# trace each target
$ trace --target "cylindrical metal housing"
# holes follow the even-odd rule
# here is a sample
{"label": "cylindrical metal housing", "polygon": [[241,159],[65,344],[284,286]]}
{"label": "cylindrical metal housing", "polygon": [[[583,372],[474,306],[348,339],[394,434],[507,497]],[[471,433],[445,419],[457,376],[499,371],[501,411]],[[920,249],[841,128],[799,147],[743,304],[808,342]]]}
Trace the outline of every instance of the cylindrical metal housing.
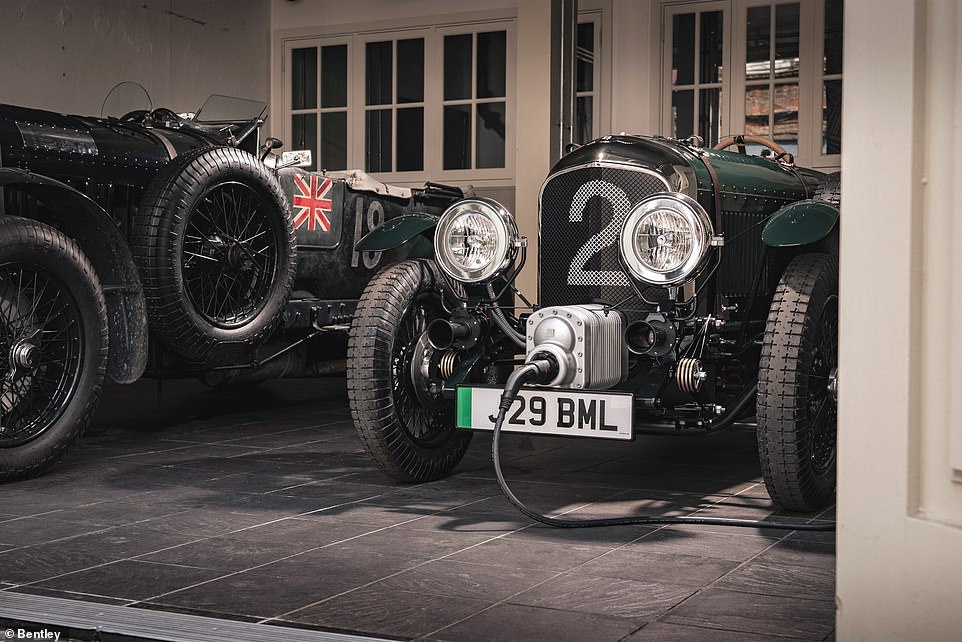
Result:
{"label": "cylindrical metal housing", "polygon": [[547,307],[533,314],[528,321],[526,337],[528,358],[538,352],[548,352],[558,360],[559,372],[554,380],[545,384],[550,386],[580,389],[607,389],[621,382],[627,371],[627,348],[623,338],[625,326],[625,318],[620,312],[606,309],[600,304]]}

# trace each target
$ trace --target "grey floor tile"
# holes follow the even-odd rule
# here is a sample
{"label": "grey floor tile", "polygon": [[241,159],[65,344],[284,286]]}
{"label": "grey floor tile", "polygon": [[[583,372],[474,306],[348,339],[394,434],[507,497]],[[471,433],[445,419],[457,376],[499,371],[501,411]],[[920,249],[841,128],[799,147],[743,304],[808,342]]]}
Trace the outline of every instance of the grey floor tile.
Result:
{"label": "grey floor tile", "polygon": [[[4,486],[0,495],[0,588],[111,603],[149,598],[135,607],[253,620],[286,616],[296,624],[437,642],[488,640],[713,640],[754,642],[780,635],[820,641],[832,634],[831,588],[835,534],[714,527],[634,527],[559,529],[531,522],[505,500],[493,476],[489,435],[478,435],[455,474],[442,481],[416,485],[402,484],[382,473],[362,451],[346,406],[344,378],[267,383],[256,395],[213,393],[190,381],[165,382],[165,400],[158,406],[154,382],[109,387],[85,442],[49,475]],[[506,436],[503,459],[512,489],[527,503],[542,512],[573,511],[572,517],[693,512],[778,519],[759,475],[754,433],[738,430],[703,438],[641,436],[631,445]],[[702,587],[729,570],[711,589]],[[832,519],[833,508],[818,517]]]}
{"label": "grey floor tile", "polygon": [[218,508],[205,508],[189,510],[172,515],[149,520],[142,523],[163,531],[189,535],[195,537],[208,537],[226,534],[241,529],[273,521],[278,518],[272,514],[263,514],[237,506],[226,506]]}
{"label": "grey floor tile", "polygon": [[174,564],[213,569],[226,572],[244,570],[263,564],[279,560],[312,547],[287,543],[251,542],[229,536],[221,536],[179,546],[139,557],[139,561]]}
{"label": "grey floor tile", "polygon": [[[45,550],[59,547],[64,550],[68,550],[78,554],[88,554],[92,556],[103,556],[112,561],[145,554],[198,539],[197,535],[167,530],[152,522],[142,522],[112,528],[43,546]],[[24,549],[24,554],[31,549]]]}
{"label": "grey floor tile", "polygon": [[267,567],[226,576],[201,585],[159,596],[147,603],[159,607],[171,606],[197,613],[264,618],[274,617],[353,587],[354,581],[315,570],[304,569],[302,574],[292,574]]}
{"label": "grey floor tile", "polygon": [[649,552],[640,547],[616,549],[577,568],[577,572],[589,575],[628,579],[650,582],[665,582],[678,585],[698,587],[708,584],[735,568],[740,562],[688,555],[657,553]]}
{"label": "grey floor tile", "polygon": [[374,587],[402,591],[410,593],[460,597],[482,601],[490,604],[532,587],[554,576],[552,572],[535,571],[530,569],[516,570],[480,564],[442,560],[425,564],[378,582]]}
{"label": "grey floor tile", "polygon": [[435,595],[426,595],[371,587],[343,595],[317,605],[306,608],[284,618],[296,622],[378,635],[385,635],[400,638],[413,638],[432,632],[479,611],[490,603],[452,596],[440,598]]}
{"label": "grey floor tile", "polygon": [[38,587],[59,590],[69,590],[94,595],[134,600],[141,600],[160,594],[193,585],[221,575],[219,571],[200,568],[135,561],[122,561],[82,571],[39,583]]}
{"label": "grey floor tile", "polygon": [[610,551],[610,547],[576,543],[555,543],[530,539],[505,537],[496,539],[466,550],[449,558],[453,561],[460,561],[484,564],[512,569],[527,569],[549,571],[565,571]]}
{"label": "grey floor tile", "polygon": [[835,569],[836,555],[836,547],[834,542],[819,542],[790,538],[782,540],[759,556],[758,560],[774,564],[784,564],[831,569]]}
{"label": "grey floor tile", "polygon": [[835,575],[834,568],[790,565],[757,561],[751,561],[720,580],[716,586],[730,590],[751,593],[817,600],[834,599],[835,591]]}
{"label": "grey floor tile", "polygon": [[575,544],[605,547],[610,549],[621,546],[638,539],[652,532],[655,527],[643,526],[627,526],[583,528],[561,528],[528,521],[525,528],[508,534],[504,539],[513,540],[520,539],[560,544]]}
{"label": "grey floor tile", "polygon": [[55,540],[77,536],[109,528],[107,525],[73,519],[64,519],[55,514],[20,518],[0,523],[0,543],[16,546],[34,545]]}
{"label": "grey floor tile", "polygon": [[349,557],[360,556],[386,555],[398,560],[411,564],[438,559],[467,549],[490,539],[488,534],[435,531],[422,531],[391,528],[370,533],[341,544],[337,544],[324,549],[330,553]]}
{"label": "grey floor tile", "polygon": [[109,550],[101,549],[76,549],[56,543],[46,543],[41,545],[15,549],[0,553],[0,581],[9,584],[21,584],[35,582],[79,570],[94,567],[114,560],[113,554]]}
{"label": "grey floor tile", "polygon": [[695,592],[693,587],[676,585],[659,581],[641,581],[567,573],[510,599],[510,603],[610,616],[630,618],[647,621],[656,618]]}
{"label": "grey floor tile", "polygon": [[226,571],[239,571],[282,559],[327,544],[363,534],[367,530],[364,526],[341,523],[326,524],[314,521],[288,519],[236,532],[229,535],[215,537],[174,547],[139,557],[140,560],[200,567]]}
{"label": "grey floor tile", "polygon": [[623,642],[774,642],[772,637],[767,635],[747,633],[742,631],[731,631],[666,623],[661,621],[648,624],[638,631],[625,638]]}
{"label": "grey floor tile", "polygon": [[749,534],[734,528],[728,529],[726,533],[713,532],[697,526],[677,527],[673,526],[654,531],[629,544],[627,548],[651,553],[688,555],[713,559],[740,561],[748,560],[776,543],[778,538]]}
{"label": "grey floor tile", "polygon": [[811,600],[734,592],[716,588],[709,588],[673,609],[663,620],[668,623],[761,634],[771,636],[797,637],[802,639],[821,640],[834,629],[835,608],[833,600]]}
{"label": "grey floor tile", "polygon": [[512,604],[499,604],[433,634],[430,639],[447,642],[508,641],[549,640],[553,642],[614,642],[622,639],[644,623],[631,618],[611,617],[578,612]]}
{"label": "grey floor tile", "polygon": [[65,591],[43,588],[35,586],[25,586],[11,589],[13,592],[46,597],[50,597],[80,601],[91,603],[106,604],[124,606],[132,603],[133,600],[92,595],[71,591]]}

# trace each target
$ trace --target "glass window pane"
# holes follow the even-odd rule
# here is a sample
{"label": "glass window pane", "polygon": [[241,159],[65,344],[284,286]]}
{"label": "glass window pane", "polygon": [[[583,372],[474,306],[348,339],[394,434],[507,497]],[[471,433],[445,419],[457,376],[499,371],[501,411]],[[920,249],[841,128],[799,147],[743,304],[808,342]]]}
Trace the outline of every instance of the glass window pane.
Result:
{"label": "glass window pane", "polygon": [[477,118],[476,129],[477,149],[476,168],[501,168],[505,166],[505,135],[506,131],[505,116],[505,103],[485,103],[477,105]]}
{"label": "glass window pane", "polygon": [[365,169],[369,172],[387,172],[392,170],[392,110],[370,110],[366,112],[366,121],[365,152],[366,162]]}
{"label": "glass window pane", "polygon": [[672,85],[692,84],[694,80],[694,45],[695,13],[677,14],[673,16],[672,33]]}
{"label": "glass window pane", "polygon": [[775,77],[797,77],[799,72],[799,7],[797,3],[776,6],[775,59]]}
{"label": "glass window pane", "polygon": [[712,146],[717,143],[721,136],[724,126],[721,97],[722,93],[721,88],[713,88],[709,89],[701,89],[699,96],[699,134],[707,146]]}
{"label": "glass window pane", "polygon": [[576,98],[575,128],[573,142],[583,144],[593,139],[593,99],[590,95]]}
{"label": "glass window pane", "polygon": [[444,106],[443,159],[443,166],[444,170],[457,169],[470,169],[471,149],[471,105],[466,105]]}
{"label": "glass window pane", "polygon": [[347,112],[326,112],[321,114],[321,152],[318,166],[328,170],[342,170],[347,169]]}
{"label": "glass window pane", "polygon": [[799,85],[796,83],[775,85],[773,103],[773,114],[774,128],[772,139],[791,153],[797,154],[798,146],[799,120]]}
{"label": "glass window pane", "polygon": [[444,100],[467,99],[471,98],[472,62],[472,34],[467,34],[452,36],[445,36],[444,41]]}
{"label": "glass window pane", "polygon": [[317,47],[292,49],[292,109],[306,109],[317,108]]}
{"label": "glass window pane", "polygon": [[577,49],[576,92],[593,91],[594,61],[594,23],[590,22],[577,24]]}
{"label": "glass window pane", "polygon": [[746,88],[745,101],[745,133],[765,137],[770,137],[769,123],[770,107],[770,89],[766,86],[750,86]]}
{"label": "glass window pane", "polygon": [[292,116],[292,134],[291,149],[298,150],[303,149],[307,149],[311,150],[314,164],[312,168],[317,169],[317,114],[298,114]]}
{"label": "glass window pane", "polygon": [[392,55],[393,41],[375,42],[366,44],[366,105],[390,104],[392,100]]}
{"label": "glass window pane", "polygon": [[771,27],[770,23],[771,11],[771,6],[761,6],[759,7],[750,7],[747,11],[746,64],[746,79],[753,79],[769,78],[770,66],[770,35]]}
{"label": "glass window pane", "polygon": [[701,13],[700,17],[701,23],[700,27],[701,53],[699,79],[700,83],[714,83],[723,81],[723,12],[719,11]]}
{"label": "glass window pane", "polygon": [[824,22],[824,54],[823,69],[826,74],[842,73],[843,22],[843,0],[826,0]]}
{"label": "glass window pane", "polygon": [[322,46],[321,58],[322,62],[321,85],[321,107],[347,107],[347,45]]}
{"label": "glass window pane", "polygon": [[422,107],[397,109],[397,171],[423,171],[424,141],[424,111]]}
{"label": "glass window pane", "polygon": [[672,92],[672,123],[670,136],[676,138],[687,138],[693,135],[694,109],[694,90],[677,90]]}
{"label": "glass window pane", "polygon": [[841,123],[842,101],[842,80],[831,80],[824,83],[823,100],[822,131],[822,154],[841,154]]}
{"label": "glass window pane", "polygon": [[424,100],[424,38],[401,40],[397,41],[397,103],[421,102]]}
{"label": "glass window pane", "polygon": [[506,31],[501,31],[477,33],[477,89],[476,98],[500,97],[506,96]]}

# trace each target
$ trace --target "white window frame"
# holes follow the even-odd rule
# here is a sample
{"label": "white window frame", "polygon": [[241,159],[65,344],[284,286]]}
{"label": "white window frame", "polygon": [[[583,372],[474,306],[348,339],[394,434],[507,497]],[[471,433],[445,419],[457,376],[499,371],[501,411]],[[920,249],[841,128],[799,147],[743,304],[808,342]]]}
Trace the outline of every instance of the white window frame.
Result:
{"label": "white window frame", "polygon": [[[279,84],[281,113],[280,136],[286,142],[292,139],[291,115],[295,113],[317,113],[321,109],[292,111],[291,106],[292,79],[290,69],[293,49],[307,47],[319,47],[334,44],[348,44],[347,167],[365,169],[364,142],[367,106],[365,102],[365,66],[366,42],[425,37],[424,136],[424,171],[383,172],[371,173],[377,179],[399,185],[420,185],[429,180],[492,186],[513,185],[515,180],[516,118],[516,18],[510,15],[485,17],[480,16],[462,19],[428,18],[416,24],[386,25],[351,25],[339,28],[340,32],[329,36],[319,34],[324,28],[302,30],[281,36],[283,56],[281,62],[282,79]],[[443,170],[443,36],[493,31],[506,30],[506,95],[504,99],[506,124],[505,167],[461,170]],[[396,128],[392,126],[392,163],[396,163]],[[472,165],[476,160],[476,140],[472,138]],[[501,102],[501,99],[482,99],[473,102]],[[396,107],[394,103],[392,121],[396,123]],[[435,24],[422,24],[427,20],[436,20]],[[320,128],[317,143],[320,155]]]}
{"label": "white window frame", "polygon": [[844,56],[842,73],[828,74],[824,72],[822,64],[824,57],[825,38],[824,34],[825,14],[825,0],[815,0],[814,7],[814,20],[821,37],[817,38],[814,71],[816,84],[813,90],[813,97],[812,108],[815,115],[815,141],[812,152],[814,161],[812,166],[818,168],[826,167],[834,169],[841,167],[841,154],[823,154],[821,150],[822,140],[821,128],[823,108],[823,85],[824,81],[837,80],[841,81],[844,95]]}
{"label": "white window frame", "polygon": [[[740,127],[744,127],[745,111],[745,91],[748,86],[767,86],[772,90],[779,85],[792,84],[792,80],[782,81],[771,76],[767,84],[746,81],[745,72],[746,59],[747,13],[749,7],[789,4],[799,4],[799,72],[797,78],[799,89],[799,102],[798,151],[796,161],[799,165],[813,166],[813,140],[817,129],[813,127],[814,114],[812,109],[804,107],[811,104],[810,97],[816,82],[813,75],[815,56],[813,14],[814,3],[801,0],[735,0],[734,25],[732,43],[732,78],[731,90],[732,124],[738,123]],[[770,51],[773,58],[775,45],[774,38],[770,44]],[[770,111],[774,95],[773,90],[770,94]],[[817,136],[820,147],[821,134]]]}
{"label": "white window frame", "polygon": [[[592,90],[588,91],[575,91],[575,101],[580,98],[591,97],[592,113],[592,125],[589,140],[598,138],[602,130],[597,113],[602,93],[600,56],[601,52],[601,28],[602,16],[600,11],[579,12],[577,24],[593,24],[593,30]],[[577,106],[575,106],[575,115],[577,112]]]}
{"label": "white window frame", "polygon": [[[286,69],[284,70],[282,103],[283,107],[282,126],[280,137],[286,144],[293,140],[292,116],[304,114],[315,114],[317,118],[317,133],[316,146],[318,158],[312,159],[319,170],[324,169],[320,156],[322,133],[320,116],[322,113],[347,111],[346,126],[347,138],[346,143],[347,169],[352,168],[352,126],[354,118],[353,111],[353,86],[352,59],[354,55],[352,37],[332,36],[304,39],[290,39],[284,41],[284,57]],[[309,48],[317,48],[318,74],[322,68],[322,47],[347,45],[347,85],[346,89],[347,103],[346,107],[337,107],[325,108],[321,107],[321,79],[318,75],[317,85],[316,108],[293,110],[292,103],[293,76],[291,72],[294,49]]]}
{"label": "white window frame", "polygon": [[[729,2],[723,0],[693,4],[677,4],[665,6],[663,18],[663,57],[662,94],[663,98],[662,113],[662,133],[667,136],[671,134],[672,116],[672,92],[682,90],[693,90],[693,113],[697,124],[700,102],[700,89],[721,88],[721,97],[719,103],[722,114],[722,136],[729,132],[724,132],[724,123],[733,123],[731,108],[730,74],[732,69],[732,49],[731,6]],[[694,37],[694,68],[693,83],[682,85],[672,85],[672,18],[678,14],[701,13],[721,11],[723,16],[723,36],[722,81],[703,83],[699,77],[701,44],[700,31],[701,23],[700,16],[695,23],[696,27]],[[696,123],[693,132],[698,135],[698,128]]]}
{"label": "white window frame", "polygon": [[[432,29],[414,29],[389,32],[375,32],[358,35],[355,39],[357,50],[355,66],[348,70],[354,81],[353,110],[362,116],[355,118],[354,128],[349,133],[349,148],[353,147],[353,157],[357,162],[350,167],[365,169],[365,153],[367,112],[390,109],[392,114],[392,168],[397,166],[397,109],[423,107],[424,111],[422,150],[423,154],[422,170],[418,171],[371,172],[371,176],[375,176],[382,180],[414,180],[428,173],[428,106],[430,98],[428,92],[429,43],[432,33]],[[397,89],[397,40],[424,38],[424,74],[423,101],[418,103],[398,103],[396,99]],[[390,104],[376,105],[366,105],[366,56],[368,43],[392,41],[392,95]],[[353,137],[353,146],[350,142]]]}
{"label": "white window frame", "polygon": [[[468,25],[442,26],[435,28],[436,44],[435,55],[429,56],[435,67],[430,72],[431,77],[436,79],[436,99],[430,102],[430,117],[426,108],[426,119],[430,118],[435,124],[432,157],[436,164],[432,175],[448,181],[495,180],[515,180],[515,115],[516,53],[515,22],[511,20]],[[471,130],[472,150],[471,160],[472,168],[476,163],[476,127],[477,123],[476,104],[505,102],[505,168],[462,169],[448,170],[443,169],[443,105],[468,104],[472,105],[472,126]],[[481,33],[501,30],[506,30],[506,98],[476,98],[477,33]],[[472,98],[444,101],[443,97],[444,59],[444,36],[472,34]],[[428,58],[426,53],[426,77],[429,73]]]}
{"label": "white window frame", "polygon": [[[799,149],[796,158],[796,164],[826,170],[836,170],[841,164],[841,154],[821,154],[822,84],[824,80],[843,79],[844,74],[823,75],[821,63],[824,52],[824,20],[825,0],[707,0],[703,2],[674,2],[667,0],[662,2],[662,48],[659,119],[662,134],[669,135],[671,122],[671,17],[677,14],[719,10],[723,11],[726,42],[723,55],[724,72],[722,105],[723,117],[727,123],[728,134],[743,133],[745,113],[744,97],[746,85],[745,70],[745,47],[747,11],[750,6],[800,3],[799,70]],[[697,116],[698,98],[697,87],[694,108]],[[700,39],[696,37],[696,49],[700,44]]]}

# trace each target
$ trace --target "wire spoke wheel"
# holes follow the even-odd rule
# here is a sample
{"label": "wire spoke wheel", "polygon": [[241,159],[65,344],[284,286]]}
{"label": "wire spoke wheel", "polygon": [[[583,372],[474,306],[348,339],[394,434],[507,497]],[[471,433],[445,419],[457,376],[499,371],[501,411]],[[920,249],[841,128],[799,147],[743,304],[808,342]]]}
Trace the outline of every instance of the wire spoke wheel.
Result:
{"label": "wire spoke wheel", "polygon": [[831,468],[836,459],[837,421],[837,409],[835,399],[829,388],[829,384],[838,364],[837,354],[838,350],[838,297],[830,297],[822,311],[813,336],[808,391],[808,414],[811,427],[811,453],[812,465],[816,473],[823,474]]}
{"label": "wire spoke wheel", "polygon": [[440,293],[435,292],[419,293],[399,322],[394,340],[392,364],[393,399],[405,430],[415,442],[427,446],[439,438],[443,439],[451,428],[453,408],[440,397],[442,381],[436,374],[437,367],[435,350],[420,340],[431,321],[440,317],[443,310]]}
{"label": "wire spoke wheel", "polygon": [[14,263],[0,266],[0,371],[3,375],[0,388],[0,447],[14,447],[33,439],[49,428],[58,417],[75,387],[83,354],[83,328],[77,304],[61,282],[34,266]]}
{"label": "wire spoke wheel", "polygon": [[202,148],[180,155],[158,173],[145,191],[131,225],[131,249],[142,279],[152,332],[171,350],[190,362],[206,363],[217,346],[227,343],[254,347],[264,342],[279,324],[291,293],[297,269],[294,231],[287,197],[275,174],[254,156],[236,148]]}
{"label": "wire spoke wheel", "polygon": [[213,186],[202,196],[197,205],[188,215],[183,244],[181,267],[185,292],[190,302],[201,316],[217,327],[230,328],[245,324],[262,310],[276,278],[278,246],[277,240],[283,233],[277,226],[278,217],[269,215],[268,208],[272,206],[250,187],[238,182],[228,182]]}
{"label": "wire spoke wheel", "polygon": [[0,482],[40,475],[54,465],[85,430],[96,407],[107,368],[108,345],[106,304],[100,283],[92,266],[77,244],[56,229],[36,221],[14,217],[2,217],[0,221]]}
{"label": "wire spoke wheel", "polygon": [[362,295],[351,327],[348,358],[348,395],[355,426],[366,450],[384,472],[402,481],[426,482],[446,477],[462,458],[471,440],[472,432],[454,428],[454,403],[441,395],[443,381],[441,363],[444,355],[432,350],[422,336],[433,319],[447,318],[437,268],[431,260],[409,260],[383,269],[371,280]]}

